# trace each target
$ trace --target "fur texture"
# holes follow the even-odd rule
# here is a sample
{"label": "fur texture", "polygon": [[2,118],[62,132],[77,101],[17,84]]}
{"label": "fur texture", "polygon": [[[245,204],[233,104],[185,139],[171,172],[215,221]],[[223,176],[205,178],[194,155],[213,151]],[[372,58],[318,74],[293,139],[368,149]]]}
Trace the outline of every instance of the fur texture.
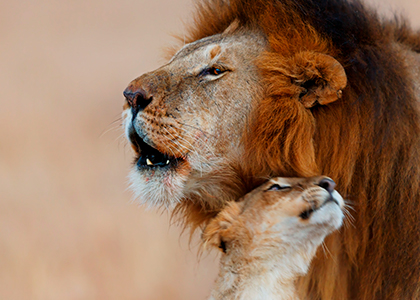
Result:
{"label": "fur texture", "polygon": [[[419,81],[412,74],[418,75],[407,62],[419,50],[420,35],[412,30],[402,21],[382,22],[374,12],[368,10],[358,1],[332,0],[324,1],[304,0],[259,0],[225,1],[202,1],[190,30],[191,41],[222,32],[233,21],[238,22],[240,27],[259,28],[266,34],[270,47],[258,62],[266,87],[266,95],[256,110],[249,134],[245,138],[247,152],[244,179],[270,175],[294,175],[305,176],[322,173],[332,177],[338,182],[340,192],[352,200],[356,211],[354,225],[346,228],[342,237],[333,236],[326,241],[336,263],[325,263],[323,254],[319,253],[308,278],[302,280],[302,286],[308,293],[310,299],[420,299],[420,224],[419,171],[420,163],[418,91],[413,81]],[[301,107],[287,108],[295,103],[283,100],[297,95],[284,90],[284,75],[278,69],[281,61],[294,59],[295,53],[309,50],[333,56],[344,66],[348,83],[341,100],[326,106],[317,106],[312,109],[313,118],[300,112]]]}
{"label": "fur texture", "polygon": [[[150,103],[135,116],[125,118],[128,135],[135,133],[161,152],[173,156],[179,163],[168,171],[136,169],[131,178],[143,202],[169,205],[178,203],[173,213],[182,215],[185,222],[193,228],[204,225],[222,209],[228,201],[240,197],[272,176],[310,176],[325,174],[337,181],[337,190],[352,201],[355,210],[353,226],[346,227],[340,236],[333,234],[325,240],[332,259],[326,260],[324,252],[319,252],[307,276],[301,280],[299,290],[307,299],[344,300],[420,299],[420,127],[419,120],[420,36],[401,21],[381,21],[376,14],[368,10],[358,0],[204,0],[199,2],[195,21],[190,28],[187,43],[168,64],[133,81],[126,90],[128,95],[140,91]],[[209,74],[220,64],[228,68],[221,75]],[[127,109],[139,111],[132,100]],[[142,150],[135,147],[139,159]],[[171,195],[177,198],[171,202]]]}
{"label": "fur texture", "polygon": [[229,203],[206,227],[203,233],[204,246],[211,245],[222,249],[224,253],[221,258],[220,271],[211,295],[210,300],[295,300],[299,299],[295,286],[295,281],[299,275],[304,275],[308,270],[309,265],[317,249],[322,243],[326,236],[340,227],[344,216],[342,211],[344,203],[342,197],[333,189],[333,185],[321,187],[323,183],[335,183],[326,177],[316,177],[314,178],[274,178],[247,194],[242,201]]}

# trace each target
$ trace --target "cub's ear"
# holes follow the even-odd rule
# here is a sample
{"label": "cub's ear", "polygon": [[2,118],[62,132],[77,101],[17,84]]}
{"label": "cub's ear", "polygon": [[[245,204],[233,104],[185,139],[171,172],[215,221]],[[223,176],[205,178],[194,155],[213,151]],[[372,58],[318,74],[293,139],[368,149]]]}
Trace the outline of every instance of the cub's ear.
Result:
{"label": "cub's ear", "polygon": [[288,61],[289,67],[288,74],[284,74],[292,79],[292,83],[297,86],[299,93],[299,100],[306,108],[310,108],[318,104],[325,105],[333,102],[342,97],[342,89],[346,87],[347,79],[343,66],[335,59],[329,55],[308,51],[305,51],[298,53]]}
{"label": "cub's ear", "polygon": [[205,249],[209,245],[218,248],[226,253],[229,242],[235,237],[234,228],[232,231],[232,225],[235,221],[239,215],[241,210],[241,204],[234,202],[230,202],[225,209],[220,212],[215,218],[210,221],[204,229],[202,235],[203,245]]}

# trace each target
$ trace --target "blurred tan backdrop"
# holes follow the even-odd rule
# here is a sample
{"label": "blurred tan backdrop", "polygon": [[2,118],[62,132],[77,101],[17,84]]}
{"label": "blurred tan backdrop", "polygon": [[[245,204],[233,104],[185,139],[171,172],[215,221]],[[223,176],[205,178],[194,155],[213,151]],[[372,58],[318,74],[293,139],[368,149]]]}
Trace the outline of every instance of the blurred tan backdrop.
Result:
{"label": "blurred tan backdrop", "polygon": [[[70,0],[7,1],[1,0],[0,6],[0,299],[74,300],[79,299],[138,299],[145,300],[206,299],[217,270],[217,258],[213,253],[198,261],[195,248],[190,249],[186,237],[180,237],[181,230],[175,226],[170,226],[168,214],[155,211],[148,211],[132,202],[126,179],[132,155],[122,135],[119,118],[123,102],[122,92],[129,81],[144,72],[154,69],[164,62],[161,58],[162,48],[175,42],[170,33],[182,33],[183,21],[188,22],[193,0],[122,0],[118,1]],[[420,2],[416,0],[370,0],[373,4],[386,14],[395,9],[409,16],[414,26],[420,26]]]}

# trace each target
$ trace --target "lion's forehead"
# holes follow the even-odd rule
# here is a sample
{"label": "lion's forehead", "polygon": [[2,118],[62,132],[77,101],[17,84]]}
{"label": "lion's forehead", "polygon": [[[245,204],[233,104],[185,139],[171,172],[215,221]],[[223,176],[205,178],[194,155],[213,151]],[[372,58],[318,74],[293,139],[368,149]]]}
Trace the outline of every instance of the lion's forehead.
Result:
{"label": "lion's forehead", "polygon": [[208,37],[185,45],[172,57],[171,62],[175,60],[178,60],[186,57],[187,56],[201,52],[204,52],[206,48],[217,46],[215,45],[221,44],[223,40],[219,35],[215,35],[215,36]]}
{"label": "lion's forehead", "polygon": [[169,63],[180,62],[184,63],[187,62],[194,62],[207,63],[202,59],[209,59],[211,50],[216,47],[220,47],[220,53],[225,54],[227,53],[230,57],[236,53],[236,52],[242,56],[246,54],[253,56],[259,54],[264,47],[265,41],[263,37],[260,37],[253,35],[251,39],[249,36],[239,35],[224,36],[220,34],[208,37],[207,37],[185,45],[173,56]]}

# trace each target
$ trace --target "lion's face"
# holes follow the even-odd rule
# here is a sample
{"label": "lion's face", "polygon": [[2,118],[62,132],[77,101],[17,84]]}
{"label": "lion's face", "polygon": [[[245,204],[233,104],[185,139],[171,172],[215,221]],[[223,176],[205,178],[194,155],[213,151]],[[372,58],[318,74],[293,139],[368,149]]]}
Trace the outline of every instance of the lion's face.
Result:
{"label": "lion's face", "polygon": [[256,33],[248,32],[229,36],[221,34],[209,37],[184,46],[167,64],[156,70],[145,74],[131,82],[124,93],[127,101],[123,115],[125,130],[136,154],[135,163],[130,177],[133,189],[142,202],[169,206],[193,195],[202,193],[204,185],[223,173],[233,160],[240,160],[243,150],[240,142],[246,128],[247,119],[261,93],[259,73],[253,62],[265,48],[265,39]]}

